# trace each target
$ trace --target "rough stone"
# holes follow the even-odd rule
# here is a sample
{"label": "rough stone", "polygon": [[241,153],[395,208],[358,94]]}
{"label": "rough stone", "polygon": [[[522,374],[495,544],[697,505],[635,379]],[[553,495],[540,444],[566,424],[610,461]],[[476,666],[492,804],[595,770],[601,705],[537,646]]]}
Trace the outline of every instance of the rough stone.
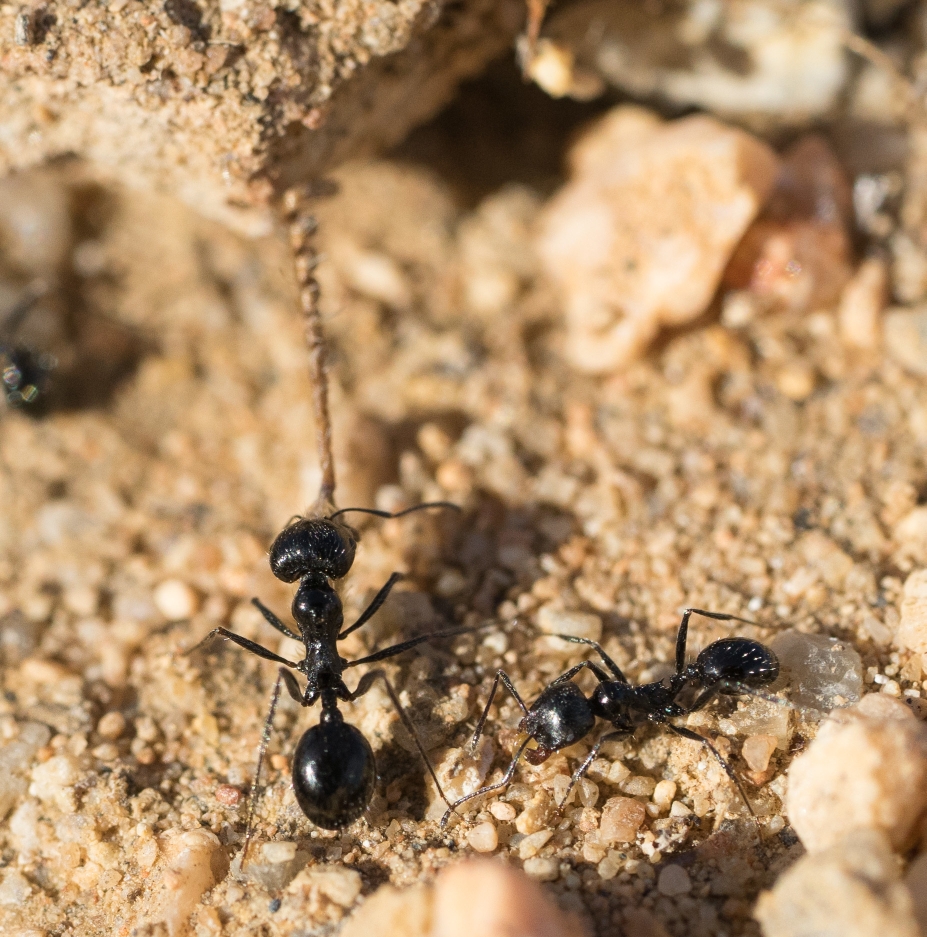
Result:
{"label": "rough stone", "polygon": [[872,830],[852,832],[822,852],[805,856],[780,877],[773,889],[761,895],[755,912],[766,937],[869,937],[876,934],[890,934],[894,937],[919,937],[920,933],[914,914],[911,896],[901,880],[899,864],[884,836]]}
{"label": "rough stone", "polygon": [[879,258],[869,258],[863,262],[843,291],[838,310],[838,318],[841,337],[847,346],[868,350],[876,350],[881,340],[881,314],[887,301],[888,273],[885,262]]}
{"label": "rough stone", "polygon": [[869,694],[853,707],[835,712],[821,727],[810,747],[792,763],[788,773],[786,808],[791,824],[809,852],[819,852],[831,847],[850,831],[861,829],[881,831],[896,850],[909,846],[927,802],[927,726],[919,722],[904,704],[884,694]]}
{"label": "rough stone", "polygon": [[634,798],[626,797],[614,797],[606,801],[602,813],[599,829],[599,840],[606,845],[633,842],[646,816],[646,808],[644,804]]}
{"label": "rough stone", "polygon": [[853,6],[840,0],[742,0],[713,5],[696,0],[651,7],[629,0],[588,0],[558,9],[545,26],[545,35],[574,54],[578,69],[596,72],[606,81],[637,98],[656,96],[679,105],[697,105],[721,115],[765,126],[800,125],[826,113],[836,101],[849,73],[843,42],[844,31],[852,27]]}
{"label": "rough stone", "polygon": [[922,655],[927,654],[927,569],[921,569],[911,573],[905,581],[900,609],[900,619],[895,635],[895,643],[901,648],[910,650]]}
{"label": "rough stone", "polygon": [[545,268],[562,295],[567,321],[567,352],[574,367],[598,373],[620,368],[641,353],[664,325],[679,325],[699,315],[711,300],[733,248],[760,209],[774,182],[778,163],[772,151],[759,140],[704,115],[663,124],[653,114],[631,106],[615,108],[577,144],[571,155],[572,179],[542,211],[538,247]]}
{"label": "rough stone", "polygon": [[[27,167],[69,153],[91,160],[101,173],[132,185],[172,192],[203,213],[254,233],[269,230],[267,203],[274,192],[319,173],[348,156],[357,157],[392,145],[444,103],[460,79],[473,74],[511,43],[521,23],[521,10],[516,2],[416,0],[405,4],[377,2],[326,7],[301,2],[286,8],[237,2],[93,4],[75,8],[63,0],[54,0],[24,14],[15,5],[0,9],[0,52],[5,80],[0,110],[0,172]],[[15,24],[23,14],[34,25],[17,44]]]}
{"label": "rough stone", "polygon": [[897,307],[888,311],[884,318],[884,332],[886,348],[890,356],[910,372],[920,375],[927,375],[927,308],[919,307],[907,309]]}

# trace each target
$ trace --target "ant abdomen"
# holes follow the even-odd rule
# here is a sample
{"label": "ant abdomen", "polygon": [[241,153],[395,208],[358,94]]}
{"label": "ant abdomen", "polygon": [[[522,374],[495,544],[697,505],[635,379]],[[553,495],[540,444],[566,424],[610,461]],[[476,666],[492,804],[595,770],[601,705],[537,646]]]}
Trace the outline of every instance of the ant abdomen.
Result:
{"label": "ant abdomen", "polygon": [[283,530],[274,541],[270,550],[270,565],[274,576],[284,582],[293,582],[311,572],[318,572],[331,579],[340,579],[346,576],[354,561],[357,541],[354,531],[346,525],[326,518],[300,518]]}
{"label": "ant abdomen", "polygon": [[703,686],[707,687],[726,682],[756,687],[773,683],[779,676],[779,662],[772,650],[757,641],[740,637],[719,639],[707,646],[697,657],[695,666]]}
{"label": "ant abdomen", "polygon": [[345,722],[338,710],[324,710],[321,716],[321,721],[303,734],[294,753],[293,764],[293,788],[298,803],[305,815],[317,826],[330,830],[340,830],[352,823],[361,816],[373,797],[376,781],[376,762],[371,746],[359,729]]}

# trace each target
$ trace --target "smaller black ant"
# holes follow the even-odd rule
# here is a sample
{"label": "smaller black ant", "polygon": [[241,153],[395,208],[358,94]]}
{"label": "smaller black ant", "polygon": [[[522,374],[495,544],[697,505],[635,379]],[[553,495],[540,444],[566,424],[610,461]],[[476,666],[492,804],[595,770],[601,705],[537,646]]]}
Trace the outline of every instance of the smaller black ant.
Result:
{"label": "smaller black ant", "polygon": [[[361,627],[379,610],[402,575],[394,572],[355,622],[344,629],[342,602],[331,581],[345,577],[354,562],[358,533],[338,518],[351,510],[393,519],[425,508],[460,508],[449,502],[429,502],[395,513],[363,508],[346,508],[325,516],[296,517],[277,537],[270,548],[270,566],[275,577],[288,584],[300,580],[291,611],[300,633],[294,632],[255,597],[251,600],[269,624],[279,632],[304,644],[306,657],[300,662],[289,661],[255,642],[221,627],[210,632],[190,653],[219,635],[256,655],[281,665],[264,727],[250,803],[242,866],[253,834],[252,827],[261,769],[282,684],[293,699],[305,708],[321,701],[320,721],[301,736],[293,756],[292,779],[296,799],[307,818],[322,829],[339,830],[354,822],[371,803],[377,775],[376,762],[371,746],[359,729],[345,722],[337,703],[354,701],[368,692],[377,679],[382,680],[387,692],[445,802],[449,803],[412,723],[384,671],[377,669],[366,673],[352,692],[341,679],[345,669],[385,660],[435,638],[455,636],[473,630],[466,628],[439,630],[407,640],[349,662],[338,654],[337,643]],[[304,692],[290,670],[301,672],[308,681]]]}
{"label": "smaller black ant", "polygon": [[30,287],[7,315],[3,330],[9,338],[0,340],[0,392],[6,404],[11,407],[33,404],[43,393],[47,385],[49,376],[57,363],[53,355],[37,351],[27,345],[15,342],[12,338],[33,306],[47,290],[44,283],[38,282]]}
{"label": "smaller black ant", "polygon": [[[531,765],[540,765],[554,753],[580,741],[593,729],[598,718],[609,721],[614,729],[600,738],[571,778],[560,807],[564,807],[575,784],[583,777],[605,742],[629,737],[642,724],[663,725],[680,737],[705,744],[737,788],[754,820],[758,821],[738,777],[710,740],[687,728],[675,725],[669,720],[700,710],[719,694],[748,694],[783,702],[759,690],[777,680],[780,665],[773,651],[755,640],[739,637],[719,639],[702,650],[693,664],[686,665],[686,647],[689,618],[694,614],[721,621],[751,622],[737,616],[685,608],[676,638],[675,674],[664,680],[633,687],[601,645],[589,639],[557,634],[562,640],[594,647],[610,674],[593,661],[583,660],[549,684],[529,709],[505,672],[497,671],[487,702],[470,743],[471,753],[475,750],[500,682],[508,689],[524,713],[518,727],[528,737],[520,744],[502,780],[461,797],[445,813],[440,824],[444,827],[457,807],[471,799],[503,788],[509,784],[522,754]],[[583,669],[590,670],[599,682],[588,698],[571,679]],[[685,689],[698,691],[689,705],[677,700]],[[527,748],[533,739],[537,747]]]}

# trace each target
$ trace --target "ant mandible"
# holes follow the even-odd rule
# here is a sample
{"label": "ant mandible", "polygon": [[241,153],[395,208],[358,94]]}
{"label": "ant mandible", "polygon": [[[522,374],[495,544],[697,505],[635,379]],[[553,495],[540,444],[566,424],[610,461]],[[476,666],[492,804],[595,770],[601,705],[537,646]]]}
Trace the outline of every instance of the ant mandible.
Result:
{"label": "ant mandible", "polygon": [[[670,720],[702,709],[719,694],[748,694],[779,701],[759,689],[776,681],[780,665],[773,651],[757,641],[741,637],[719,639],[702,650],[693,664],[686,665],[686,648],[689,618],[694,614],[721,621],[751,622],[737,616],[689,608],[684,610],[676,641],[675,673],[668,679],[632,687],[618,666],[595,640],[559,634],[563,640],[593,647],[610,673],[606,673],[597,663],[584,659],[547,686],[531,706],[527,707],[504,670],[497,671],[487,702],[469,746],[474,752],[501,681],[525,713],[518,728],[528,736],[518,747],[502,780],[465,795],[449,807],[441,821],[442,829],[457,807],[469,800],[503,788],[509,784],[522,754],[531,765],[540,765],[554,753],[585,738],[600,718],[610,722],[614,730],[601,737],[573,774],[560,807],[565,806],[573,788],[589,768],[605,742],[628,737],[644,723],[663,725],[680,737],[706,745],[736,787],[756,822],[756,815],[736,774],[710,740],[684,727],[673,724]],[[588,698],[571,679],[585,668],[591,671],[598,682]],[[678,698],[685,688],[699,691],[691,704],[680,703]],[[527,746],[533,739],[537,746],[531,749]]]}

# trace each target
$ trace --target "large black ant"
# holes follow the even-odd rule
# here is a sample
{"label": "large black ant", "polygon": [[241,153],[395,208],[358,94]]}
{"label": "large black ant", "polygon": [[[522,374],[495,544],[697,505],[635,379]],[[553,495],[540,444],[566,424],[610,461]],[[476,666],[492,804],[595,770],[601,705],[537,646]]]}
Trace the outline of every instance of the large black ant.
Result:
{"label": "large black ant", "polygon": [[[378,669],[366,673],[352,692],[342,680],[344,669],[385,660],[433,639],[458,635],[471,629],[460,628],[440,630],[409,639],[350,662],[340,656],[336,644],[368,622],[385,601],[402,574],[394,572],[356,621],[345,629],[341,599],[330,581],[346,577],[355,557],[357,533],[338,517],[352,510],[384,517],[399,517],[418,510],[437,507],[457,508],[449,502],[430,502],[396,513],[360,508],[341,509],[326,517],[299,517],[279,534],[270,549],[270,567],[276,578],[288,583],[300,581],[290,609],[300,633],[294,632],[257,598],[251,600],[268,623],[281,633],[304,644],[306,657],[300,662],[289,661],[257,643],[221,627],[210,632],[197,648],[218,635],[265,659],[281,664],[262,738],[254,785],[242,862],[246,856],[262,764],[282,683],[295,701],[307,708],[320,700],[322,708],[319,723],[306,731],[298,742],[293,758],[292,777],[295,796],[305,816],[323,829],[340,830],[356,820],[371,802],[376,779],[376,764],[371,746],[359,729],[346,723],[338,707],[339,701],[351,702],[366,694],[376,680],[380,679],[443,797],[443,791],[425,751],[386,674]],[[301,672],[308,681],[303,691],[290,670]]]}
{"label": "large black ant", "polygon": [[[687,728],[673,724],[670,720],[702,709],[719,694],[750,694],[773,700],[759,689],[776,681],[780,665],[773,651],[757,641],[741,637],[719,639],[702,650],[693,664],[686,665],[686,648],[689,618],[694,614],[721,621],[751,622],[737,616],[689,608],[684,611],[676,639],[675,673],[665,680],[632,687],[619,667],[597,642],[576,636],[556,635],[564,640],[593,647],[610,673],[606,673],[596,662],[585,660],[572,667],[546,687],[534,703],[528,708],[505,671],[497,671],[487,702],[470,743],[471,752],[475,751],[500,681],[508,689],[524,713],[518,728],[528,736],[518,747],[502,780],[461,797],[447,809],[441,821],[442,829],[458,806],[469,800],[503,788],[510,783],[522,754],[531,765],[539,765],[558,751],[580,741],[592,731],[598,718],[609,721],[614,729],[600,738],[573,774],[562,801],[564,807],[573,788],[589,768],[605,742],[628,737],[642,724],[661,724],[680,737],[706,745],[736,787],[755,821],[755,814],[736,774],[711,741]],[[585,668],[591,671],[598,682],[588,698],[571,679]],[[696,693],[694,700],[686,704],[679,699],[685,689]],[[532,739],[537,747],[527,748]]]}
{"label": "large black ant", "polygon": [[[295,796],[305,816],[322,829],[341,830],[359,818],[372,800],[377,775],[375,758],[370,744],[359,729],[345,722],[338,703],[354,701],[368,692],[376,680],[380,679],[445,802],[449,803],[417,733],[384,671],[377,669],[364,674],[352,692],[341,679],[346,668],[385,660],[430,640],[458,635],[473,630],[468,628],[444,629],[415,637],[349,662],[339,655],[337,643],[367,623],[385,601],[402,574],[394,572],[355,622],[345,629],[342,602],[331,581],[345,578],[353,563],[359,534],[340,518],[348,512],[360,512],[390,519],[428,508],[460,508],[449,502],[427,502],[396,513],[366,508],[334,509],[335,479],[325,365],[325,346],[318,304],[319,292],[313,273],[317,259],[310,242],[317,225],[304,211],[303,201],[314,192],[295,189],[288,193],[283,204],[288,219],[309,349],[319,458],[322,477],[318,501],[308,516],[296,516],[275,539],[270,550],[270,566],[275,577],[286,583],[300,582],[290,608],[299,633],[290,629],[256,597],[251,600],[271,627],[305,646],[303,661],[291,661],[246,638],[221,627],[213,630],[193,650],[219,635],[262,658],[281,665],[263,730],[251,795],[241,865],[245,863],[252,834],[261,770],[282,685],[303,708],[321,702],[320,721],[301,736],[293,756],[292,777]],[[308,681],[304,691],[291,671],[302,673]]]}

